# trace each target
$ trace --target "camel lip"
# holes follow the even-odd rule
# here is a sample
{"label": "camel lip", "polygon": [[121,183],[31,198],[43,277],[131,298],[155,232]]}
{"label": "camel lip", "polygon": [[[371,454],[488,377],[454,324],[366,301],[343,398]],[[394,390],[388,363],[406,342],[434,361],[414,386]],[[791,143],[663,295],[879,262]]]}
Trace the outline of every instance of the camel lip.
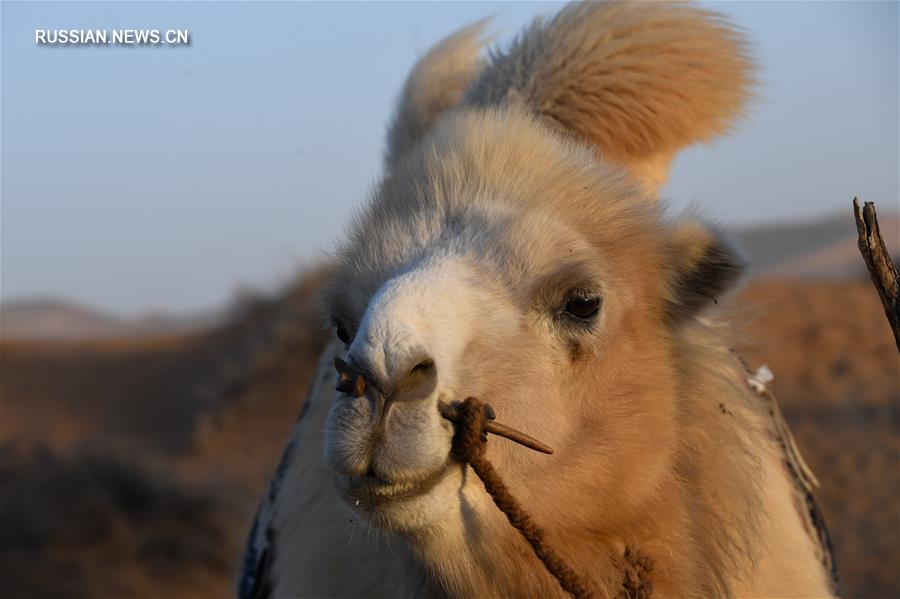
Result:
{"label": "camel lip", "polygon": [[340,477],[339,485],[343,493],[358,507],[364,502],[368,506],[373,506],[377,504],[402,500],[426,494],[440,482],[450,471],[452,463],[449,459],[438,468],[425,475],[402,481],[390,481],[373,474],[367,474],[359,476],[345,475]]}

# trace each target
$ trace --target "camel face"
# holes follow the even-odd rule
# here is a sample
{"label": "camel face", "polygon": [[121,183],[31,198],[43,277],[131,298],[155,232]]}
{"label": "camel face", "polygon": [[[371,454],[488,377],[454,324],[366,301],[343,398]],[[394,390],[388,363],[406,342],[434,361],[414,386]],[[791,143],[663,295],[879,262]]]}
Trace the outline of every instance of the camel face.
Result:
{"label": "camel face", "polygon": [[[508,276],[477,250],[455,253],[435,247],[424,257],[402,267],[399,273],[385,280],[371,298],[348,345],[346,359],[352,369],[364,375],[366,389],[357,397],[355,392],[338,393],[327,423],[326,455],[336,474],[338,485],[352,506],[389,529],[410,530],[429,526],[452,513],[464,483],[461,467],[449,458],[453,425],[441,416],[439,407],[472,396],[487,398],[506,420],[546,437],[551,433],[543,416],[551,397],[566,399],[558,390],[573,360],[584,360],[571,346],[596,333],[602,305],[599,280],[569,264],[551,276],[531,276],[507,287]],[[523,354],[545,356],[540,363],[520,361]],[[533,410],[530,404],[545,404]],[[496,250],[501,243],[490,244]]]}
{"label": "camel face", "polygon": [[[590,154],[549,137],[545,149],[554,160],[531,161],[534,143],[508,135],[506,118],[488,114],[478,123],[465,119],[446,125],[455,151],[432,164],[441,173],[398,172],[382,182],[371,211],[342,251],[343,267],[325,303],[347,349],[342,359],[365,380],[364,390],[338,393],[328,417],[325,454],[348,505],[386,529],[416,532],[477,512],[483,507],[465,497],[477,482],[449,457],[454,427],[440,415],[440,406],[476,396],[490,402],[504,423],[533,435],[557,449],[554,456],[538,456],[500,439],[489,442],[489,455],[510,479],[559,486],[566,467],[573,467],[571,493],[593,494],[606,473],[619,484],[634,477],[615,474],[636,457],[626,435],[639,421],[661,440],[659,453],[640,459],[651,472],[668,458],[669,384],[654,385],[667,365],[653,358],[666,348],[654,339],[665,338],[654,287],[663,273],[656,211],[636,189],[625,186],[615,172],[598,164]],[[485,144],[484,150],[522,164],[503,165],[503,172],[527,172],[512,189],[496,180],[475,147],[466,149],[472,135]],[[397,201],[397,195],[412,187],[431,189],[407,201],[419,203],[418,211],[382,212],[378,201]],[[653,363],[643,383],[625,363]],[[604,452],[577,442],[580,437],[595,438],[603,431]],[[580,464],[590,462],[595,471],[591,478],[574,476]],[[643,493],[642,480],[620,488],[622,493]],[[569,205],[548,209],[546,198],[564,198]],[[515,117],[518,128],[541,128],[525,117]],[[445,186],[448,173],[460,173],[455,190]],[[598,379],[612,389],[604,397],[597,393]]]}

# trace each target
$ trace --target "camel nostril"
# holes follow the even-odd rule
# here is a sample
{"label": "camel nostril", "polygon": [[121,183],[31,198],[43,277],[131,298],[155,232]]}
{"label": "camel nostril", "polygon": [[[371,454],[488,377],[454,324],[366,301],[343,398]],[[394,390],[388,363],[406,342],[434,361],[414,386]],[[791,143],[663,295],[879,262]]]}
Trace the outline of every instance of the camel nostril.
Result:
{"label": "camel nostril", "polygon": [[391,391],[392,396],[395,392],[402,393],[408,400],[410,392],[416,397],[429,392],[434,388],[437,380],[437,373],[434,360],[430,358],[420,358],[411,369],[406,371],[406,375]]}
{"label": "camel nostril", "polygon": [[411,370],[410,374],[421,373],[430,370],[434,368],[434,361],[431,359],[425,359],[420,362]]}

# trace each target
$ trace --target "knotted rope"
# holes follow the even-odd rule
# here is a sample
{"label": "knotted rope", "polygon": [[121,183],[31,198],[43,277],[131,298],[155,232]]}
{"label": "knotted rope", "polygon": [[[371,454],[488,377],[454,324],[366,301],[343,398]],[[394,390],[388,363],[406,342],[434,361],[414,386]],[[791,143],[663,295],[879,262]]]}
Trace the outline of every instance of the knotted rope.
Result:
{"label": "knotted rope", "polygon": [[573,569],[566,560],[547,545],[544,532],[521,507],[485,456],[486,443],[489,424],[494,418],[493,410],[481,400],[471,397],[455,407],[455,414],[448,418],[457,422],[452,451],[455,459],[469,464],[480,479],[495,504],[506,516],[510,523],[530,545],[538,559],[566,592],[577,598],[587,598],[596,596],[588,582]]}
{"label": "knotted rope", "polygon": [[627,547],[624,552],[623,577],[622,587],[616,599],[648,599],[652,596],[653,586],[650,578],[653,568],[653,563],[649,558]]}

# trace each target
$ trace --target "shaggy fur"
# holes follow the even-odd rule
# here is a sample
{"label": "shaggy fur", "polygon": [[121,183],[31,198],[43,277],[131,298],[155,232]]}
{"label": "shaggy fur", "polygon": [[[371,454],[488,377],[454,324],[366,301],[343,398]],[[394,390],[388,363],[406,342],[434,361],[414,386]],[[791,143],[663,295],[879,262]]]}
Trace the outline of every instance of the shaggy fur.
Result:
{"label": "shaggy fur", "polygon": [[[540,438],[556,449],[552,456],[540,456],[498,439],[488,443],[487,456],[553,546],[578,572],[588,574],[598,596],[613,597],[622,589],[625,547],[633,548],[653,564],[652,586],[658,597],[831,596],[830,584],[797,510],[796,497],[767,407],[746,387],[742,365],[729,349],[728,330],[717,321],[715,300],[737,280],[742,262],[717,234],[700,223],[666,220],[651,191],[663,171],[644,168],[665,163],[677,148],[725,130],[747,96],[748,63],[737,35],[719,17],[681,4],[603,4],[573,4],[547,24],[539,21],[474,79],[474,61],[465,60],[471,84],[461,99],[451,93],[443,115],[408,107],[443,105],[428,93],[401,101],[388,152],[389,169],[365,211],[356,218],[337,257],[337,270],[324,302],[329,316],[348,341],[326,351],[275,505],[269,526],[276,550],[268,580],[275,596],[558,596],[561,591],[467,469],[449,459],[453,428],[439,416],[439,404],[473,395],[491,402],[502,422]],[[363,398],[334,393],[329,362],[335,355],[356,362],[370,381]],[[603,299],[598,316],[581,322],[566,315],[567,300],[585,296]],[[387,500],[353,491],[356,481],[379,481],[384,492],[420,487],[425,490]],[[470,30],[423,59],[430,65],[443,65],[440,55],[474,39]],[[417,69],[414,79],[444,82],[444,73]]]}
{"label": "shaggy fur", "polygon": [[683,147],[727,132],[746,104],[752,71],[743,41],[732,26],[715,14],[689,5],[654,2],[571,3],[550,21],[539,19],[505,52],[493,54],[491,62],[466,94],[467,101],[477,105],[491,105],[504,102],[521,102],[564,130],[575,133],[597,146],[605,158],[624,164],[651,189],[664,182],[669,164],[677,151]]}

